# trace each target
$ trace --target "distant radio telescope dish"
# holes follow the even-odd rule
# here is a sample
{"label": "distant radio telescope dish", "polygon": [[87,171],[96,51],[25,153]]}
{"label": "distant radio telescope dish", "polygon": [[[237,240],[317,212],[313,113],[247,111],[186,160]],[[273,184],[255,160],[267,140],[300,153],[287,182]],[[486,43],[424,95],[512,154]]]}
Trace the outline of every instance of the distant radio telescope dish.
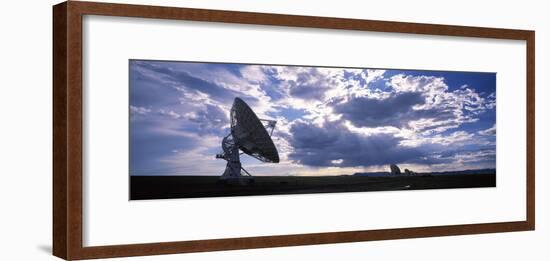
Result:
{"label": "distant radio telescope dish", "polygon": [[400,175],[401,173],[401,171],[399,167],[395,164],[391,164],[390,167],[390,171],[392,175]]}
{"label": "distant radio telescope dish", "polygon": [[[263,162],[272,163],[279,163],[279,157],[278,152],[273,142],[271,135],[275,127],[276,121],[270,120],[266,120],[258,118],[251,108],[241,99],[236,97],[230,111],[231,125],[231,132],[222,139],[222,147],[223,153],[215,155],[216,157],[227,161],[226,168],[221,178],[224,179],[238,179],[242,180],[242,178],[251,177],[250,173],[245,170],[241,165],[240,160],[240,154],[239,150]],[[246,175],[242,175],[241,169]]]}

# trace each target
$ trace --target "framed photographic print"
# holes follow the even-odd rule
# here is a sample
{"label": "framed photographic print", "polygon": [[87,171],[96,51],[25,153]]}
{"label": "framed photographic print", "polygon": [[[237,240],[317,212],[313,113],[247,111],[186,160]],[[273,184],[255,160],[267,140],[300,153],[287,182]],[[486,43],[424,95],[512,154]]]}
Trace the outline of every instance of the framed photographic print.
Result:
{"label": "framed photographic print", "polygon": [[69,260],[380,240],[533,230],[535,226],[534,129],[534,36],[534,31],[224,11],[70,1],[54,6],[54,127],[54,208],[53,255]]}

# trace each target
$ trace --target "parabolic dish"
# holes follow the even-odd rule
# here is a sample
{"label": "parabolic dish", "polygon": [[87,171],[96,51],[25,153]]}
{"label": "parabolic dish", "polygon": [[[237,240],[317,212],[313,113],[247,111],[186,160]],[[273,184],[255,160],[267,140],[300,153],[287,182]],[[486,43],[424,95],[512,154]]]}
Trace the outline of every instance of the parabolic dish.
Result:
{"label": "parabolic dish", "polygon": [[237,97],[235,99],[231,109],[231,133],[237,145],[243,152],[264,162],[279,163],[279,157],[278,152],[270,136],[261,121],[247,104],[241,99]]}

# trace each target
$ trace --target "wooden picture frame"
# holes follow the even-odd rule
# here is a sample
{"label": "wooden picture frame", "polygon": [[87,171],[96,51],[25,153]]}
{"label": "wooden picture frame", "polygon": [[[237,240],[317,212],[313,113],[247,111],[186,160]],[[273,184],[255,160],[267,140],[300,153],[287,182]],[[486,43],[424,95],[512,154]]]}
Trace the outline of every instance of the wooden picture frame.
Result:
{"label": "wooden picture frame", "polygon": [[[68,260],[182,253],[320,244],[412,238],[535,230],[535,31],[440,25],[349,19],[211,10],[69,1],[53,6],[53,208],[53,255]],[[116,16],[213,22],[352,30],[431,35],[520,40],[526,41],[526,62],[527,112],[525,125],[527,134],[526,175],[526,221],[472,224],[358,231],[349,231],[303,234],[201,240],[172,242],[154,242],[143,244],[117,245],[83,247],[83,194],[83,179],[82,175],[83,161],[83,136],[82,132],[83,112],[82,70],[83,60],[83,35],[82,20],[84,15]]]}

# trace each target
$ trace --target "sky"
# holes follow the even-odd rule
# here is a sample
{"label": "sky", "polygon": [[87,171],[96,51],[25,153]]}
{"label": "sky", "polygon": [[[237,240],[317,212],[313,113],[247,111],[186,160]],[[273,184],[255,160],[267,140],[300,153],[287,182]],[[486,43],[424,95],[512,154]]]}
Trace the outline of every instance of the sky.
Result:
{"label": "sky", "polygon": [[490,168],[496,168],[496,73],[343,68],[300,66],[261,65],[135,60],[130,60],[129,69],[130,175],[206,175],[217,176],[223,173],[226,162],[214,156],[222,151],[220,142],[230,131],[229,112],[235,96],[243,99],[260,118],[277,120],[272,138],[279,152],[280,163],[265,163],[244,154],[240,157],[243,167],[255,176],[272,175],[342,175],[360,172],[389,171],[389,163],[418,172],[445,171]]}

